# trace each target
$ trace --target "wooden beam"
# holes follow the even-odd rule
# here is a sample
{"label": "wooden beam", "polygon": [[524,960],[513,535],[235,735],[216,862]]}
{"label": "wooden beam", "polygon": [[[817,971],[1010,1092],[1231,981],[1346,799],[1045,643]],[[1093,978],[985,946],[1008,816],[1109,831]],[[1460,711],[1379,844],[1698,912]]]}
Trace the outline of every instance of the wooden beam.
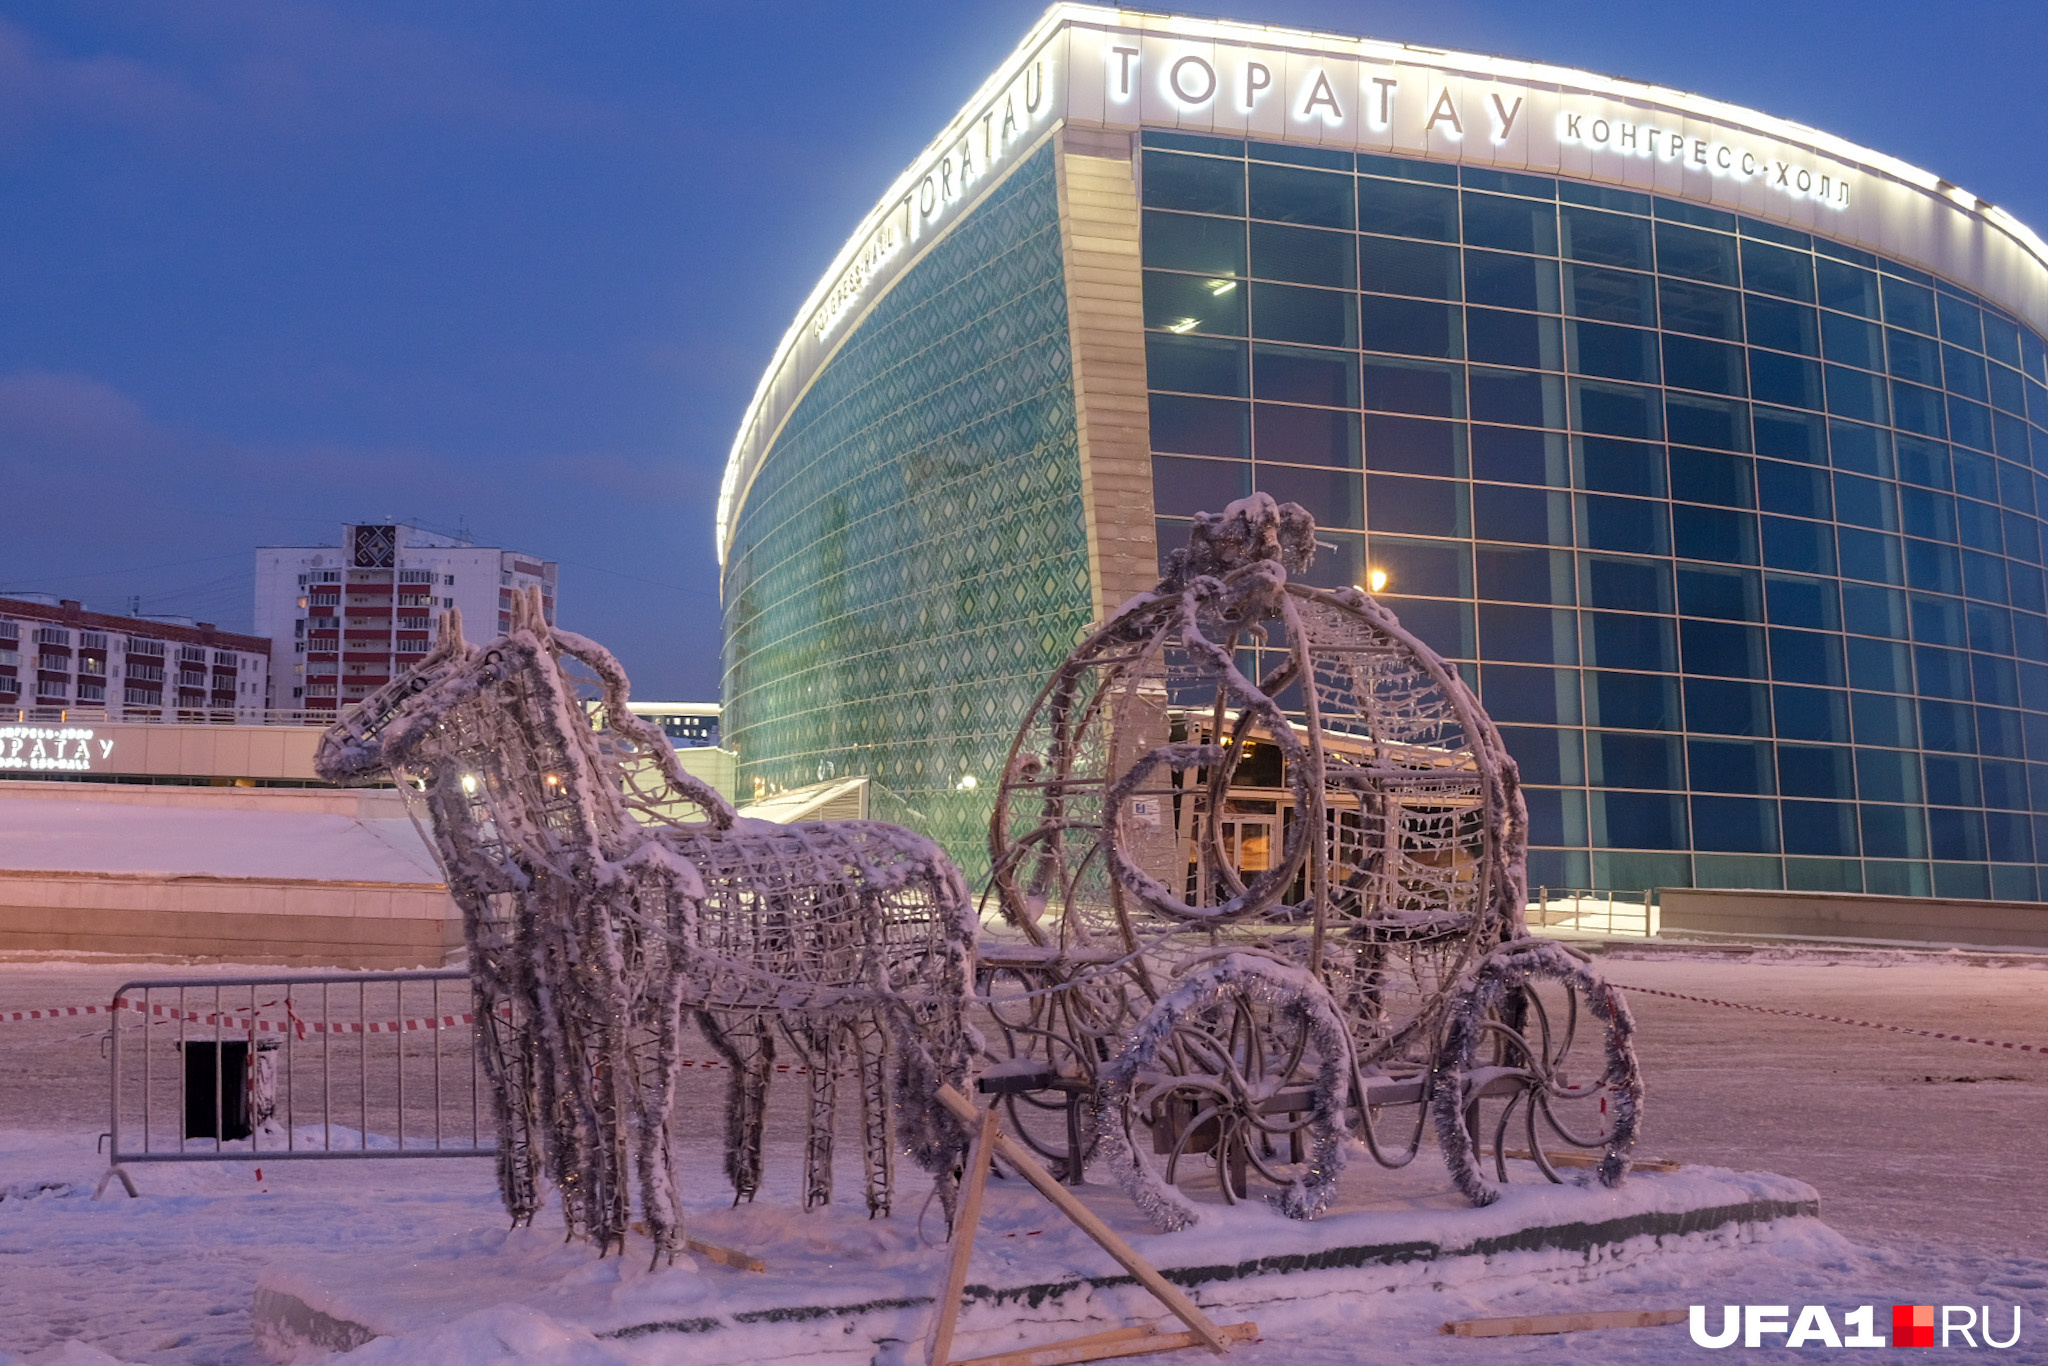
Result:
{"label": "wooden beam", "polygon": [[945,1366],[949,1361],[965,1280],[992,1161],[994,1137],[998,1132],[998,1107],[992,1104],[982,1116],[968,1159],[966,1177],[957,1214],[946,1278],[940,1295],[927,1350],[928,1366]]}
{"label": "wooden beam", "polygon": [[1440,1333],[1465,1337],[1491,1337],[1558,1334],[1578,1331],[1665,1326],[1687,1321],[1689,1311],[1685,1309],[1606,1311],[1457,1321],[1441,1324]]}
{"label": "wooden beam", "polygon": [[[1201,1338],[1189,1331],[1163,1333],[1150,1326],[1126,1329],[950,1363],[950,1366],[1057,1366],[1165,1352],[1201,1345]],[[1247,1322],[1223,1325],[1220,1330],[1226,1342],[1253,1341],[1258,1335],[1256,1324]]]}
{"label": "wooden beam", "polygon": [[[1173,1312],[1202,1344],[1219,1353],[1225,1350],[1225,1339],[1221,1331],[1180,1288],[1169,1282],[1105,1223],[1076,1198],[1039,1163],[1034,1155],[996,1128],[994,1134],[996,1151],[1047,1198]],[[967,1098],[949,1085],[940,1086],[937,1098],[965,1124],[981,1124],[985,1122]]]}

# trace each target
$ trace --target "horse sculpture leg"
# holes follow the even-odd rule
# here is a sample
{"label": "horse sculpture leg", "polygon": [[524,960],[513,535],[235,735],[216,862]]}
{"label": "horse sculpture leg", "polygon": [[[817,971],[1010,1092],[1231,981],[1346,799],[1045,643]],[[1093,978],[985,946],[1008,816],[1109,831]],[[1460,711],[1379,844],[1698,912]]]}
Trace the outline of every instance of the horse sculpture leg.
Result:
{"label": "horse sculpture leg", "polygon": [[726,1171],[735,1191],[734,1205],[755,1199],[762,1176],[762,1145],[768,1084],[774,1068],[775,1047],[769,1019],[752,1012],[722,1019],[712,1011],[697,1011],[697,1019],[708,1041],[732,1071],[727,1097]]}
{"label": "horse sculpture leg", "polygon": [[838,1077],[842,1063],[845,1026],[832,1020],[788,1026],[788,1032],[809,1071],[807,1135],[804,1180],[804,1208],[831,1203],[833,1188],[833,1168]]}
{"label": "horse sculpture leg", "polygon": [[865,1196],[870,1217],[886,1217],[891,1211],[893,1191],[893,1149],[888,1126],[887,1036],[879,1021],[870,1013],[863,1013],[849,1027],[852,1032],[860,1087],[863,1155],[866,1180]]}
{"label": "horse sculpture leg", "polygon": [[655,1244],[654,1261],[673,1260],[683,1237],[683,1215],[675,1184],[672,1144],[673,1110],[681,1054],[680,1037],[688,978],[672,969],[662,981],[645,1023],[650,1036],[644,1048],[637,1091],[640,1099],[636,1153],[644,1219]]}

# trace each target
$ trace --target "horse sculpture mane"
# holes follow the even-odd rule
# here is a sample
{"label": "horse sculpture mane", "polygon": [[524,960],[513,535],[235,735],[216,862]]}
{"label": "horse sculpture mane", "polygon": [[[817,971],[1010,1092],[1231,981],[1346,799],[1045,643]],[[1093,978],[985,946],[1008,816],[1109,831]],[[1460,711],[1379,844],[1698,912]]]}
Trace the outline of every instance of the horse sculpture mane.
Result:
{"label": "horse sculpture mane", "polygon": [[[812,1077],[805,1203],[831,1199],[832,1118],[839,1069],[850,1052],[860,1073],[870,1212],[887,1212],[891,1197],[889,1110],[911,1155],[936,1178],[947,1209],[964,1136],[934,1100],[939,1083],[963,1081],[971,1054],[965,1022],[975,922],[962,880],[935,845],[910,831],[869,821],[784,825],[740,819],[719,793],[682,771],[663,733],[630,712],[627,674],[603,646],[546,623],[537,593],[517,597],[510,631],[482,648],[467,645],[452,611],[421,663],[340,718],[323,738],[315,768],[336,782],[393,776],[426,826],[464,921],[500,1138],[500,1191],[516,1223],[537,1211],[543,1170],[561,1192],[566,1223],[604,1248],[624,1245],[635,1183],[657,1256],[672,1255],[682,1236],[669,1129],[687,1013],[730,1064],[726,1166],[740,1199],[758,1190],[766,1090],[779,1033],[807,1059]],[[596,680],[601,728],[579,696],[571,661]]]}

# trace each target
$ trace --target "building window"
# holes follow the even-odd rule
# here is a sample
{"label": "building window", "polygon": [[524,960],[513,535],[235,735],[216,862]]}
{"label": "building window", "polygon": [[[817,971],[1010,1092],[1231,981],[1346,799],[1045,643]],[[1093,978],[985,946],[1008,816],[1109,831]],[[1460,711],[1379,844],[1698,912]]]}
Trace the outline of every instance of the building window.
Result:
{"label": "building window", "polygon": [[70,642],[70,633],[64,629],[52,627],[38,627],[34,633],[34,640],[39,644],[68,646]]}

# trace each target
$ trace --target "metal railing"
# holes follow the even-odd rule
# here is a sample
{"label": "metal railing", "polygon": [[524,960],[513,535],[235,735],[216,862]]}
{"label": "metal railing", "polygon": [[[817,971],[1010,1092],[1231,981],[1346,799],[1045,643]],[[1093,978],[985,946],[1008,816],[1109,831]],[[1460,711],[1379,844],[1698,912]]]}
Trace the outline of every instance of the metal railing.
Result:
{"label": "metal railing", "polygon": [[1649,938],[1659,933],[1660,919],[1655,890],[1629,892],[1609,890],[1557,889],[1538,887],[1525,911],[1530,928],[1569,934],[1609,937]]}
{"label": "metal railing", "polygon": [[123,1165],[150,1162],[462,1157],[493,1155],[496,1137],[488,1086],[477,1055],[473,1000],[467,971],[455,970],[137,979],[115,992],[110,1033],[109,1172],[134,1192]]}

